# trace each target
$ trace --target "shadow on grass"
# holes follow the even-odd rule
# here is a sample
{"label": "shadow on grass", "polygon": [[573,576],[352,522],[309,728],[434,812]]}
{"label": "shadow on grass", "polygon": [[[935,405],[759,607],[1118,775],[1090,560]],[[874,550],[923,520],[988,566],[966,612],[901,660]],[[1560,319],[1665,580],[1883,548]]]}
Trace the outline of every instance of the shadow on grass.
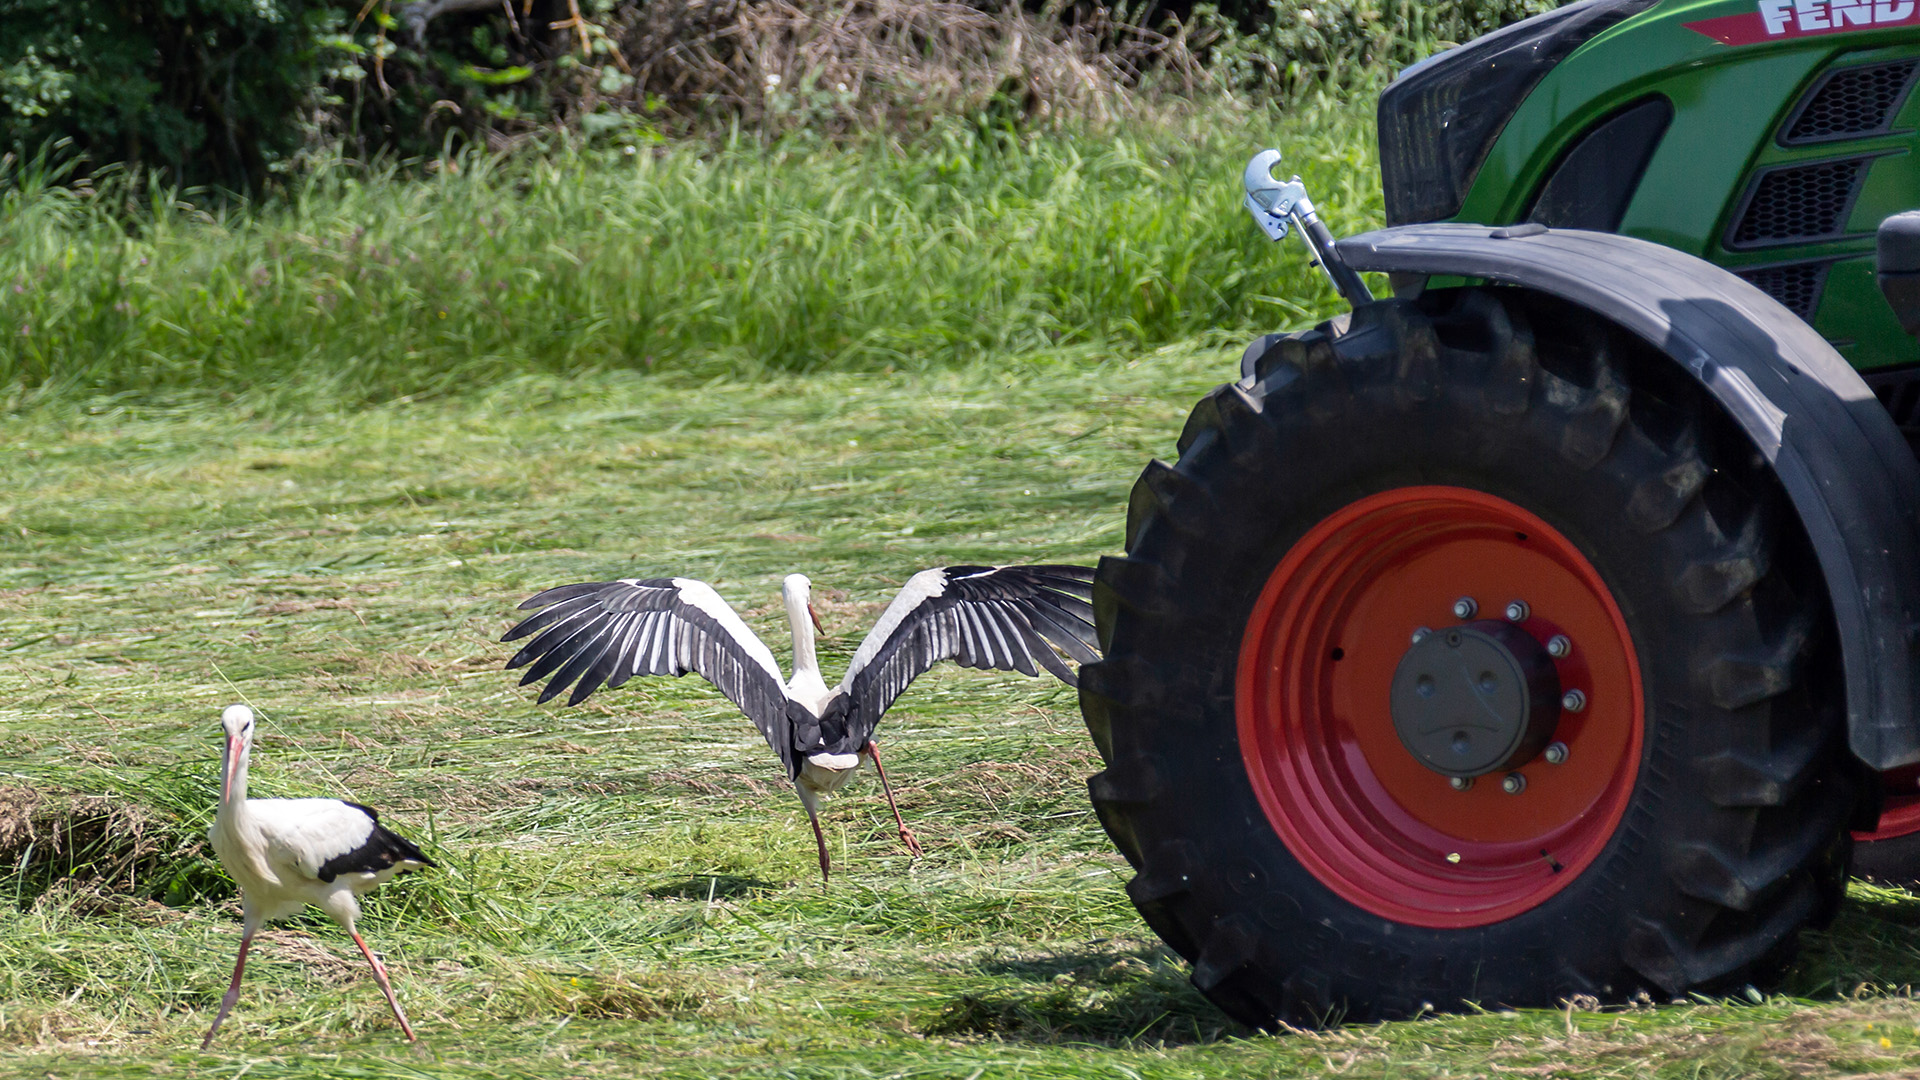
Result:
{"label": "shadow on grass", "polygon": [[1070,1043],[1179,1045],[1216,1042],[1242,1030],[1193,988],[1186,978],[1186,967],[1162,947],[1127,951],[1098,951],[982,963],[983,972],[1020,979],[1031,986],[958,995],[921,1028],[925,1034],[944,1036],[989,1036],[1004,1040],[1049,1044]]}
{"label": "shadow on grass", "polygon": [[648,885],[645,891],[648,896],[655,899],[687,899],[698,900],[739,898],[780,890],[782,885],[757,878],[732,874],[704,874],[672,879]]}
{"label": "shadow on grass", "polygon": [[1886,990],[1920,985],[1920,897],[1904,889],[1854,881],[1841,912],[1828,929],[1804,935],[1802,956],[1785,988],[1801,996],[1816,997],[1853,994],[1862,988]]}
{"label": "shadow on grass", "polygon": [[[1163,947],[1132,950],[1110,950],[991,961],[981,965],[982,972],[1016,980],[1027,985],[957,995],[920,1028],[927,1035],[977,1036],[1044,1044],[1088,1042],[1107,1045],[1208,1043],[1245,1033],[1188,983],[1186,966]],[[1829,1000],[1865,992],[1893,992],[1920,985],[1920,893],[1855,881],[1839,917],[1825,930],[1805,933],[1801,957],[1779,989],[1797,997]]]}

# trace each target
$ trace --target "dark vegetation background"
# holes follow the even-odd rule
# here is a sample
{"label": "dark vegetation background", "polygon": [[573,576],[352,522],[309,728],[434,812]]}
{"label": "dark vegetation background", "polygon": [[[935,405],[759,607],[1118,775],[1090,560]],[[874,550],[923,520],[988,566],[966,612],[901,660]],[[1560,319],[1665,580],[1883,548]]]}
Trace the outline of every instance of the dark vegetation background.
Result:
{"label": "dark vegetation background", "polygon": [[469,143],[498,149],[548,133],[630,145],[740,128],[767,133],[911,132],[955,114],[1000,126],[1104,118],[1168,99],[1237,94],[1269,99],[1361,85],[1444,44],[1461,41],[1554,4],[1540,0],[1297,0],[1096,4],[1073,0],[46,0],[0,0],[0,146],[17,161],[70,164],[79,176],[116,162],[154,171],[175,185],[257,194],[283,184],[316,157],[430,157]]}

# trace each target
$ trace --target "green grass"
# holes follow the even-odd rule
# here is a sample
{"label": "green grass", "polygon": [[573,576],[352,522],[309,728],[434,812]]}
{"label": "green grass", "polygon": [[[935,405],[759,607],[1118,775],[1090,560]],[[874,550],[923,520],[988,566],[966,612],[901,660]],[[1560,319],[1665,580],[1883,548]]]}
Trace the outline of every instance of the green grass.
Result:
{"label": "green grass", "polygon": [[673,369],[710,375],[938,369],[1080,344],[1134,349],[1297,318],[1324,303],[1330,290],[1300,259],[1276,265],[1238,207],[1240,170],[1254,149],[1280,141],[1339,229],[1358,229],[1381,214],[1369,113],[1358,106],[1303,106],[1299,115],[1220,105],[1138,128],[1020,135],[953,123],[904,143],[875,137],[840,147],[798,141],[674,146],[624,157],[616,153],[457,157],[418,182],[399,169],[338,163],[315,171],[283,204],[211,214],[111,179],[79,192],[0,172],[0,403],[207,389],[310,406],[437,394],[520,374]]}
{"label": "green grass", "polygon": [[[0,429],[0,1073],[9,1075],[978,1077],[1457,1076],[1792,1077],[1920,1070],[1920,1028],[1904,988],[1920,978],[1920,899],[1862,885],[1837,926],[1815,935],[1780,996],[1596,1011],[1497,1012],[1265,1038],[1237,1029],[1187,986],[1185,965],[1155,942],[1124,897],[1127,871],[1090,814],[1083,781],[1098,767],[1071,693],[1056,684],[944,668],[918,681],[882,726],[892,774],[929,857],[910,863],[871,781],[858,781],[825,812],[838,873],[821,888],[806,820],[752,727],[701,680],[643,680],[572,710],[538,706],[500,667],[514,603],[542,586],[614,575],[690,574],[713,582],[780,651],[779,577],[798,568],[815,579],[830,673],[907,574],[960,561],[1089,560],[1118,549],[1128,485],[1148,458],[1168,455],[1191,401],[1232,372],[1244,336],[1326,311],[1330,294],[1296,254],[1259,243],[1234,202],[1246,152],[1279,140],[1344,233],[1378,216],[1363,113],[1335,107],[1289,121],[1221,110],[1134,134],[997,140],[958,130],[913,146],[673,149],[640,160],[478,161],[423,183],[340,167],[291,204],[213,219],[166,208],[117,219],[95,198],[18,186],[0,193],[1,324]],[[375,805],[445,865],[382,889],[363,922],[424,1038],[407,1047],[344,935],[315,915],[267,934],[214,1054],[194,1050],[230,971],[239,907],[201,839],[216,791],[218,710],[242,698],[261,710],[255,793],[346,795]]]}
{"label": "green grass", "polygon": [[[0,906],[0,1074],[114,1076],[173,1070],[258,1076],[1216,1076],[1220,1075],[1742,1077],[1832,1075],[1920,1068],[1920,1028],[1903,987],[1920,975],[1920,900],[1863,886],[1834,930],[1814,936],[1783,997],[1600,1011],[1498,1012],[1266,1038],[1236,1029],[1186,985],[1184,965],[1154,942],[1121,891],[1128,874],[1089,812],[1082,784],[1097,766],[1070,692],[1043,682],[943,669],[918,682],[883,726],[904,808],[929,854],[910,865],[870,780],[827,804],[838,875],[822,889],[805,820],[751,727],[698,679],[641,681],[570,711],[538,706],[499,669],[514,602],[548,584],[628,573],[689,573],[714,582],[779,649],[778,577],[800,567],[820,585],[830,671],[904,576],[920,566],[967,559],[1091,559],[1117,548],[1126,488],[1145,459],[1169,452],[1187,405],[1234,365],[1226,341],[1141,352],[1056,350],[1005,368],[704,382],[681,376],[525,377],[456,397],[301,418],[266,418],[202,404],[35,411],[7,429],[10,486],[0,507],[0,831],[12,903]],[[218,708],[242,697],[263,711],[256,793],[349,795],[376,805],[446,865],[377,893],[365,924],[424,1037],[405,1046],[346,938],[316,914],[268,934],[214,1054],[194,1050],[224,983],[239,930],[234,896],[197,839],[215,795]],[[4,830],[37,821],[31,844]]]}

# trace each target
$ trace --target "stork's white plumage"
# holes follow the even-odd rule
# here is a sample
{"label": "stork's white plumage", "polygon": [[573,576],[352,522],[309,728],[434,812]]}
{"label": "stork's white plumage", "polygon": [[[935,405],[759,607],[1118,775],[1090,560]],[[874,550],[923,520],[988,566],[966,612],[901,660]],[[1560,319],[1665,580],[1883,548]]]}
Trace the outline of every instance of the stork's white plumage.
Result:
{"label": "stork's white plumage", "polygon": [[225,735],[220,802],[208,837],[219,861],[242,890],[243,934],[231,982],[201,1049],[208,1047],[237,998],[250,942],[264,922],[289,917],[313,904],[345,928],[369,961],[378,983],[409,1041],[416,1038],[393,992],[387,972],[355,928],[360,911],[358,897],[402,872],[436,865],[411,842],[380,825],[375,811],[358,804],[332,799],[248,799],[245,792],[255,715],[246,705],[230,705],[222,714]]}
{"label": "stork's white plumage", "polygon": [[[709,585],[689,578],[633,579],[568,585],[542,591],[519,606],[523,609],[546,608],[508,631],[503,642],[534,636],[507,664],[509,670],[531,663],[521,685],[553,676],[538,700],[543,703],[573,686],[567,705],[579,704],[602,685],[615,689],[635,675],[703,674],[752,719],[779,757],[806,808],[815,833],[824,880],[830,863],[818,820],[818,796],[842,787],[865,758],[873,761],[891,806],[893,801],[872,735],[880,719],[912,680],[942,660],[1036,676],[1041,667],[1074,686],[1075,676],[1053,649],[1082,664],[1098,659],[1090,602],[1092,568],[1044,564],[1040,566],[956,566],[923,570],[907,582],[857,649],[839,686],[828,688],[818,670],[809,579],[796,573],[785,578],[782,591],[793,639],[793,676],[784,681],[773,654]],[[901,839],[918,856],[919,845],[894,808]]]}

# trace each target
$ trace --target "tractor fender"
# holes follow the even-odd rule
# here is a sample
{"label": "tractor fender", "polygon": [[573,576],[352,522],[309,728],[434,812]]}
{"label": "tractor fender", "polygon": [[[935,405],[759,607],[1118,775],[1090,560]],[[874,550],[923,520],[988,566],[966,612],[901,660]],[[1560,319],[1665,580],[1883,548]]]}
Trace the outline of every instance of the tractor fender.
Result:
{"label": "tractor fender", "polygon": [[1920,464],[1861,376],[1812,328],[1757,288],[1724,269],[1665,246],[1621,235],[1523,225],[1500,228],[1459,224],[1425,224],[1383,229],[1339,241],[1336,254],[1355,270],[1388,273],[1402,293],[1437,274],[1518,285],[1557,296],[1600,314],[1647,341],[1685,368],[1736,422],[1777,475],[1811,540],[1832,601],[1843,664],[1849,746],[1865,764],[1880,771],[1920,760],[1920,717],[1916,717],[1916,640],[1920,623]]}

